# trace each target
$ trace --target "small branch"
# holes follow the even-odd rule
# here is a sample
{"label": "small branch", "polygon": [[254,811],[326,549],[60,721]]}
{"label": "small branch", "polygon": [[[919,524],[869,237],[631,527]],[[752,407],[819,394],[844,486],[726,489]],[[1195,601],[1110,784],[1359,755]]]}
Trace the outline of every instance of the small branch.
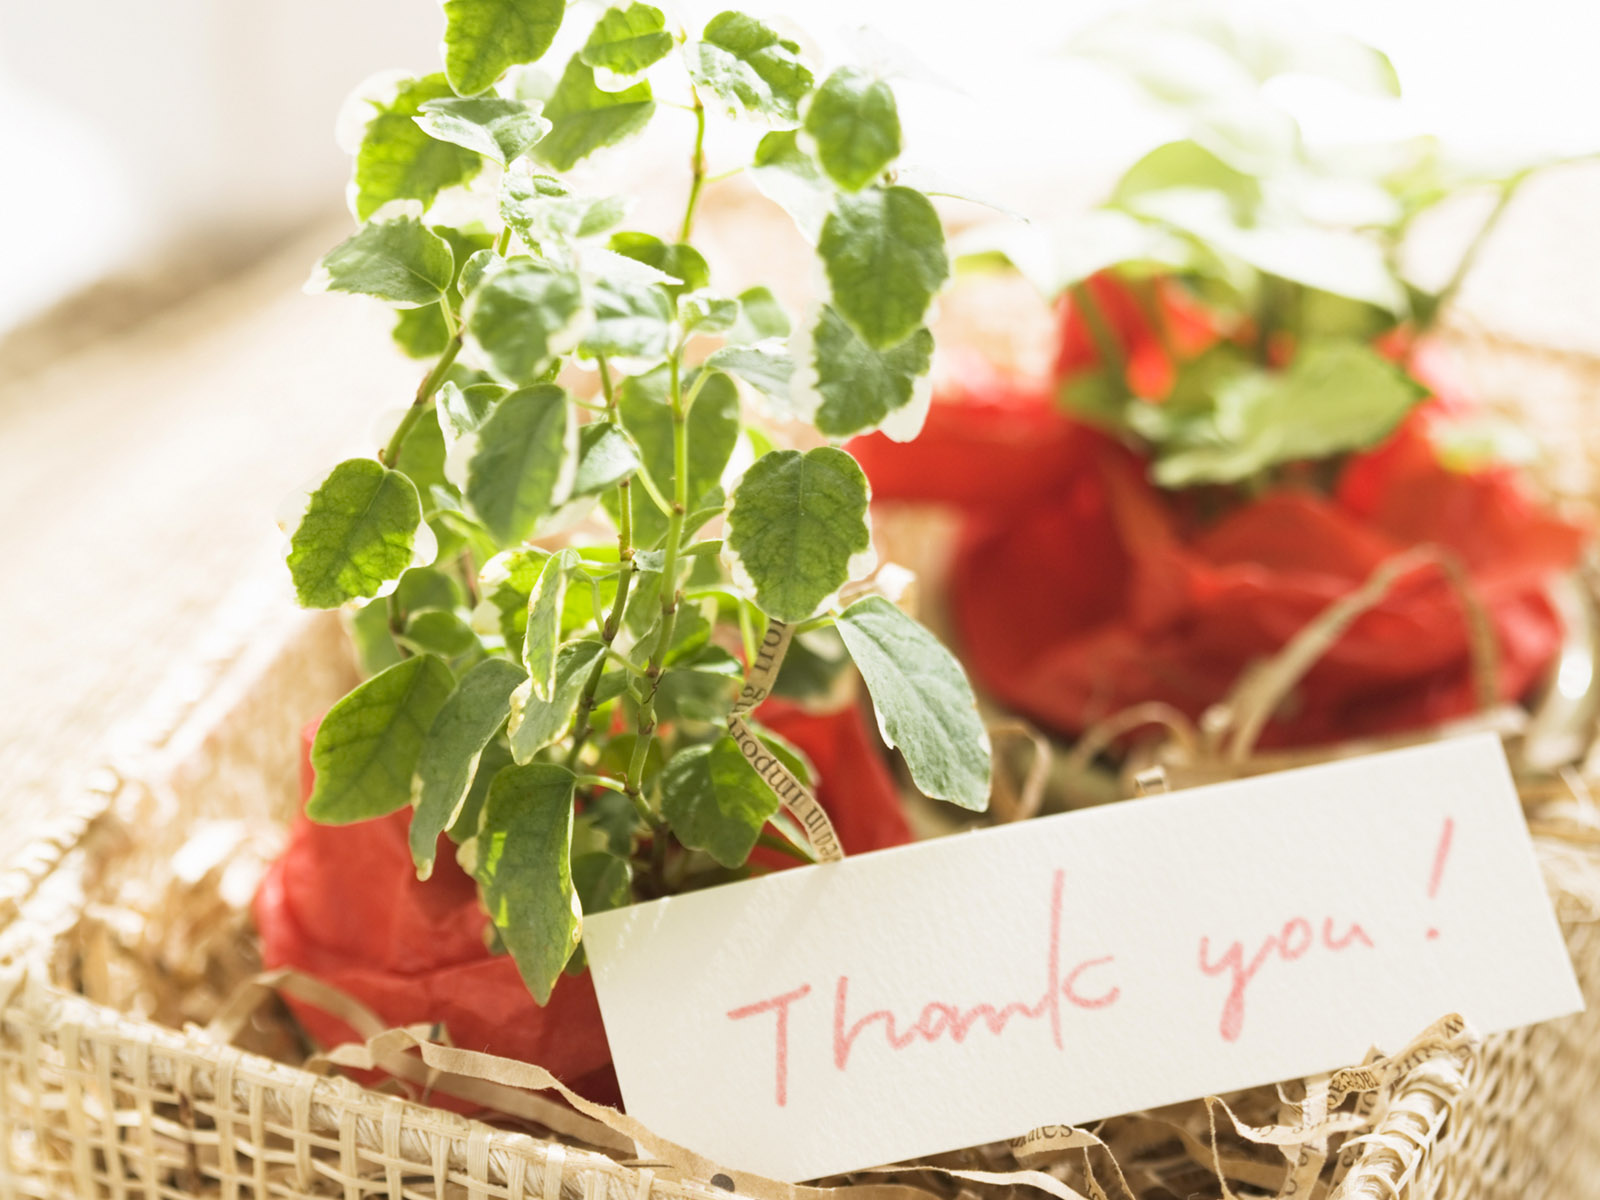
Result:
{"label": "small branch", "polygon": [[697,92],[691,88],[693,99],[692,110],[696,119],[696,133],[691,161],[692,179],[679,237],[680,242],[687,243],[691,236],[695,211],[706,176],[704,149],[706,123],[704,106]]}
{"label": "small branch", "polygon": [[1126,357],[1112,327],[1099,303],[1086,282],[1081,282],[1069,288],[1071,299],[1081,313],[1102,365],[1121,393],[1126,395],[1129,389]]}
{"label": "small branch", "polygon": [[[600,636],[607,652],[594,665],[581,693],[574,729],[573,743],[567,758],[569,768],[576,766],[583,748],[592,732],[589,721],[595,706],[595,697],[608,657],[614,653],[612,647],[620,629],[636,569],[632,539],[631,492],[628,479],[618,484],[618,540],[619,572],[616,592]],[[615,404],[604,359],[599,359],[603,390],[611,413],[611,420],[615,421]],[[637,805],[639,797],[630,795]]]}
{"label": "small branch", "polygon": [[[1503,183],[1494,206],[1464,251],[1449,279],[1437,295],[1432,309],[1427,319],[1418,325],[1416,332],[1419,337],[1436,325],[1443,312],[1452,304],[1484,247],[1506,210],[1524,178],[1526,173],[1518,173]],[[1413,349],[1416,343],[1415,338],[1412,343]]]}
{"label": "small branch", "polygon": [[671,644],[682,596],[676,579],[687,503],[688,446],[686,413],[683,404],[679,352],[669,359],[669,398],[672,412],[674,461],[674,502],[670,511],[661,581],[661,628],[646,669],[647,683],[640,705],[637,736],[627,775],[630,796],[638,796],[641,792],[644,766],[656,729],[655,700],[666,654]]}
{"label": "small branch", "polygon": [[412,404],[396,428],[387,445],[380,455],[380,461],[391,467],[397,459],[406,438],[430,405],[462,348],[462,335],[459,330],[451,339],[429,374],[420,384]]}

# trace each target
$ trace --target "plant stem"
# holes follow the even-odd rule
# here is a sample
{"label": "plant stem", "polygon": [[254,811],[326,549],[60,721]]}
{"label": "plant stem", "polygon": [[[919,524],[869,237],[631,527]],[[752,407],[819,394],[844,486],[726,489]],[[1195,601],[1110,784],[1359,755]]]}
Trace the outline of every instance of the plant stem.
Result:
{"label": "plant stem", "polygon": [[[390,441],[380,455],[380,461],[392,467],[405,440],[432,401],[463,346],[464,329],[456,323],[456,319],[450,312],[447,299],[440,300],[451,335],[444,351],[418,389],[412,404],[392,435]],[[503,257],[508,249],[513,231],[508,224],[502,229],[495,246],[495,253]]]}
{"label": "plant stem", "polygon": [[624,789],[623,785],[618,781],[610,777],[591,774],[578,774],[577,780],[578,787],[598,787],[622,793]]}
{"label": "plant stem", "polygon": [[451,339],[429,374],[420,384],[412,404],[403,417],[380,456],[380,461],[389,466],[395,462],[406,438],[432,402],[462,347],[462,334],[459,330]]}
{"label": "plant stem", "polygon": [[1126,357],[1105,312],[1085,281],[1071,286],[1069,290],[1072,301],[1079,309],[1102,364],[1120,393],[1125,395],[1129,392]]}
{"label": "plant stem", "polygon": [[691,89],[693,96],[693,110],[696,120],[696,133],[691,161],[692,179],[678,242],[687,243],[691,237],[694,214],[706,175],[706,165],[704,153],[704,140],[706,127],[705,110],[697,91]]}
{"label": "plant stem", "polygon": [[661,579],[661,628],[646,669],[648,684],[639,708],[638,733],[627,774],[629,795],[637,798],[641,794],[643,772],[649,748],[654,738],[656,726],[655,700],[666,653],[671,644],[682,594],[677,581],[680,545],[687,506],[687,476],[688,454],[687,423],[681,384],[681,343],[669,359],[670,397],[673,425],[674,477],[674,500],[670,514]]}
{"label": "plant stem", "polygon": [[[619,573],[616,593],[600,635],[607,652],[595,664],[585,684],[578,706],[573,743],[567,758],[568,768],[575,767],[584,746],[592,731],[588,720],[595,706],[595,695],[622,621],[636,568],[632,539],[631,490],[627,479],[618,484],[618,541]],[[605,358],[596,358],[609,421],[617,424],[616,401]],[[638,797],[630,796],[638,804]]]}
{"label": "plant stem", "polygon": [[1450,278],[1436,296],[1434,304],[1426,319],[1418,324],[1417,335],[1425,333],[1436,324],[1440,316],[1451,304],[1465,281],[1488,239],[1498,224],[1524,177],[1518,174],[1505,181],[1501,186],[1499,195],[1492,209],[1465,249]]}
{"label": "plant stem", "polygon": [[748,605],[741,600],[735,601],[739,621],[741,641],[747,666],[754,663],[757,657],[758,645],[753,622]]}
{"label": "plant stem", "polygon": [[1130,290],[1147,324],[1153,332],[1164,356],[1175,371],[1180,367],[1179,354],[1154,279],[1148,277],[1130,281]]}

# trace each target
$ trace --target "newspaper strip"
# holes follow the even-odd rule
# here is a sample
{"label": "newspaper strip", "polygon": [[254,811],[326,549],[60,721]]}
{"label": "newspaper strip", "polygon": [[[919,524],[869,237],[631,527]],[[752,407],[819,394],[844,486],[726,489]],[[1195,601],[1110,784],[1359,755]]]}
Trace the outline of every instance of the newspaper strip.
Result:
{"label": "newspaper strip", "polygon": [[793,637],[793,625],[773,619],[769,622],[753,660],[749,665],[743,687],[732,709],[732,716],[741,717],[751,712],[770,696]]}
{"label": "newspaper strip", "polygon": [[1008,1148],[1019,1163],[1042,1158],[1047,1160],[1066,1152],[1102,1144],[1099,1138],[1087,1131],[1073,1126],[1063,1125],[1045,1125],[1033,1129],[1009,1141]]}
{"label": "newspaper strip", "polygon": [[769,697],[793,637],[793,625],[773,619],[769,622],[728,720],[729,732],[746,758],[783,805],[803,827],[814,852],[821,861],[840,861],[844,856],[842,846],[827,814],[815,797],[794,775],[750,727],[744,718]]}

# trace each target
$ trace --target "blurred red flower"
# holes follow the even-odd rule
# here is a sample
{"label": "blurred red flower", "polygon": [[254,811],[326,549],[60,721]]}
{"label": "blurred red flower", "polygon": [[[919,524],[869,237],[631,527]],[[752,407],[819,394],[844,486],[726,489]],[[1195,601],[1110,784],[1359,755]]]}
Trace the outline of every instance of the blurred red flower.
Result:
{"label": "blurred red flower", "polygon": [[[903,445],[873,434],[852,444],[880,503],[931,502],[957,506],[966,514],[951,566],[948,597],[961,650],[976,679],[997,699],[1049,728],[1070,735],[1135,702],[1161,699],[1195,717],[1226,694],[1251,662],[1271,655],[1328,604],[1360,585],[1383,561],[1418,544],[1435,544],[1459,555],[1492,619],[1499,646],[1501,697],[1519,699],[1540,679],[1562,636],[1544,587],[1576,559],[1586,534],[1536,505],[1513,470],[1499,465],[1465,472],[1442,466],[1428,432],[1431,424],[1461,410],[1461,400],[1436,398],[1419,407],[1383,445],[1347,460],[1330,495],[1305,486],[1280,486],[1208,519],[1197,493],[1162,491],[1149,482],[1146,461],[1116,440],[1066,416],[1054,400],[1058,380],[1024,381],[966,359],[936,399],[921,437]],[[1440,571],[1419,571],[1403,579],[1315,665],[1265,733],[1264,744],[1312,744],[1430,725],[1474,710],[1469,631],[1459,601]],[[1142,309],[1117,283],[1089,281],[1123,348],[1135,393],[1158,398],[1171,388],[1172,368]],[[1215,339],[1204,319],[1166,286],[1156,289],[1180,353],[1193,353]],[[1100,363],[1081,317],[1064,305],[1058,366],[1064,379]]]}

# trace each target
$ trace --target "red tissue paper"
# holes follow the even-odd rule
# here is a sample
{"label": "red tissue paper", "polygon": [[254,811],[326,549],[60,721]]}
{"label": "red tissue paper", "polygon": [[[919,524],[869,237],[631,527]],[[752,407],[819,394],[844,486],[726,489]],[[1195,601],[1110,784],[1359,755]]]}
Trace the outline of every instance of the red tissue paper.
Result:
{"label": "red tissue paper", "polygon": [[[1497,464],[1463,472],[1442,464],[1428,430],[1471,407],[1433,380],[1432,347],[1420,346],[1411,368],[1436,391],[1380,447],[1348,457],[1331,492],[1281,485],[1213,516],[1193,493],[1160,490],[1135,450],[1065,414],[1054,398],[1059,383],[1099,362],[1081,318],[1066,305],[1053,380],[1019,380],[979,360],[963,360],[933,404],[922,436],[904,445],[873,434],[850,445],[872,481],[875,503],[939,503],[965,513],[950,569],[948,598],[960,651],[977,681],[998,700],[1053,731],[1072,736],[1134,702],[1162,700],[1194,717],[1227,694],[1248,664],[1273,654],[1329,604],[1359,586],[1389,557],[1420,544],[1434,544],[1458,555],[1492,620],[1499,650],[1501,698],[1520,699],[1540,680],[1563,635],[1545,589],[1579,554],[1587,533],[1536,504],[1513,469]],[[1312,669],[1261,738],[1269,746],[1307,745],[1428,726],[1475,709],[1469,628],[1459,599],[1440,570],[1426,569],[1402,579]],[[1172,368],[1140,310],[1113,280],[1090,281],[1122,346],[1135,391],[1159,399],[1172,385]],[[1179,354],[1196,353],[1219,336],[1173,287],[1158,289]]]}
{"label": "red tissue paper", "polygon": [[[294,967],[355,998],[389,1025],[441,1022],[454,1046],[536,1063],[591,1100],[615,1105],[620,1099],[590,974],[562,977],[543,1009],[533,1001],[509,956],[491,955],[483,940],[487,921],[472,880],[458,867],[451,844],[443,842],[430,880],[418,881],[408,846],[409,811],[344,826],[319,825],[300,815],[292,827],[287,848],[261,881],[253,906],[265,968]],[[911,840],[896,788],[860,710],[853,706],[817,715],[775,699],[760,708],[760,722],[798,746],[818,769],[818,800],[832,817],[845,851],[858,854]],[[345,1021],[298,999],[286,999],[312,1040],[325,1047],[360,1039]],[[314,782],[309,754],[315,727],[305,730],[302,753],[302,801]],[[787,857],[761,854],[760,862],[771,869],[794,864]]]}

